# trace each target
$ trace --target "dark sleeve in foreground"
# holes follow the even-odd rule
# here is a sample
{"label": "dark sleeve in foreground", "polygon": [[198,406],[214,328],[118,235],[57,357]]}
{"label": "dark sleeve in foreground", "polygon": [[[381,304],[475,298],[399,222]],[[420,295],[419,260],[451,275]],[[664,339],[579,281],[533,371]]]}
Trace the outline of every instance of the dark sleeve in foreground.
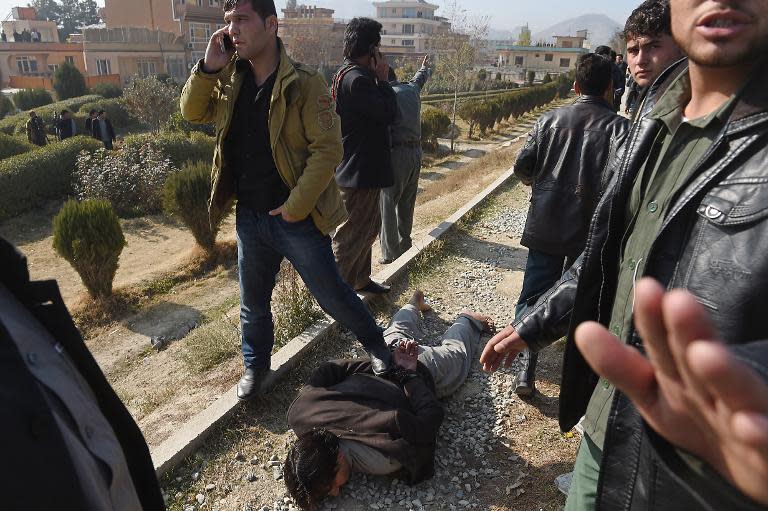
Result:
{"label": "dark sleeve in foreground", "polygon": [[343,360],[333,360],[322,363],[313,373],[307,383],[312,386],[317,387],[331,387],[343,381],[353,374],[360,372],[365,372],[370,366],[370,362],[365,359],[345,359]]}
{"label": "dark sleeve in foreground", "polygon": [[[649,439],[653,457],[660,463],[703,509],[714,511],[724,510],[735,511],[756,511],[768,509],[747,497],[708,466],[704,465],[702,470],[696,470],[681,457],[677,449],[651,429],[648,425],[644,424],[645,432]],[[729,349],[736,358],[755,371],[768,386],[768,340],[739,345],[729,345]]]}
{"label": "dark sleeve in foreground", "polygon": [[537,352],[568,334],[571,315],[574,305],[579,278],[585,257],[583,252],[551,289],[542,295],[527,315],[514,324],[514,328],[532,351]]}
{"label": "dark sleeve in foreground", "polygon": [[349,94],[344,100],[349,104],[350,108],[366,118],[374,122],[387,125],[391,124],[395,121],[397,114],[397,105],[395,92],[387,82],[379,82],[378,84],[368,77],[368,76],[356,76],[352,81]]}

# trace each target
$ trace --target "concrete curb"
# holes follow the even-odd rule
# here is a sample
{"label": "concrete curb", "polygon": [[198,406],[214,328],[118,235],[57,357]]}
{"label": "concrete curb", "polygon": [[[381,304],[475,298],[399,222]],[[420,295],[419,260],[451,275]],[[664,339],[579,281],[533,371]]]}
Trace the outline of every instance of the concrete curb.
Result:
{"label": "concrete curb", "polygon": [[[208,406],[181,426],[179,430],[157,447],[151,451],[156,472],[159,478],[172,470],[201,446],[215,427],[233,415],[241,404],[236,395],[235,385]],[[492,195],[514,175],[512,167],[447,219],[441,223],[428,234],[416,242],[412,248],[374,277],[374,280],[391,283],[407,271],[408,265],[433,243],[447,233],[470,212]],[[264,382],[264,388],[271,388],[293,367],[297,364],[308,351],[338,324],[335,320],[327,317],[313,325],[283,347],[271,359],[271,370]],[[508,147],[522,138],[522,135],[501,145]],[[365,296],[363,301],[370,302],[369,297]]]}

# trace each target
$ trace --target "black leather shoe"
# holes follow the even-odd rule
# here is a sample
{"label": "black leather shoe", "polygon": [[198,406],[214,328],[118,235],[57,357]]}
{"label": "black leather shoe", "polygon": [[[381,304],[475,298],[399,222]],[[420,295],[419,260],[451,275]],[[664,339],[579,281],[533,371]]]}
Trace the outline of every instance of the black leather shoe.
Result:
{"label": "black leather shoe", "polygon": [[522,398],[531,398],[535,393],[535,371],[537,363],[538,354],[534,353],[529,353],[528,357],[524,357],[524,366],[516,376],[514,391],[516,394]]}
{"label": "black leather shoe", "polygon": [[265,368],[261,369],[253,368],[246,368],[244,373],[237,385],[237,397],[242,401],[249,400],[259,396],[261,392],[261,388],[263,381],[270,369]]}
{"label": "black leather shoe", "polygon": [[371,361],[372,369],[375,375],[380,376],[386,375],[387,373],[391,371],[394,366],[394,361],[390,351],[383,346],[379,353],[368,352]]}
{"label": "black leather shoe", "polygon": [[390,290],[390,286],[385,285],[372,281],[370,281],[367,285],[360,289],[356,290],[357,292],[377,294],[387,294]]}

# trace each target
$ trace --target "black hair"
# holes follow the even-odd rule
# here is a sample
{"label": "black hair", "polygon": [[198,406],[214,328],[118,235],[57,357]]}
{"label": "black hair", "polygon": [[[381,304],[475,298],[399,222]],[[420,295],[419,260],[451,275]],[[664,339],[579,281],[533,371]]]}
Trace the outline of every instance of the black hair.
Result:
{"label": "black hair", "polygon": [[65,109],[61,111],[60,114],[62,116],[70,112],[66,109]]}
{"label": "black hair", "polygon": [[89,116],[95,114],[93,113],[97,113],[97,110],[95,109],[91,109],[89,112]]}
{"label": "black hair", "polygon": [[640,37],[648,36],[671,35],[671,18],[669,0],[645,0],[642,4],[632,11],[626,22],[623,33],[626,41]]}
{"label": "black hair", "polygon": [[595,49],[594,53],[598,55],[602,56],[606,58],[610,58],[611,56],[612,49],[608,46],[604,45],[601,45],[596,48]]}
{"label": "black hair", "polygon": [[336,476],[338,469],[339,437],[324,429],[315,429],[302,434],[288,452],[283,470],[283,474],[288,492],[302,510],[313,510],[317,508],[318,504],[328,493]]}
{"label": "black hair", "polygon": [[397,76],[395,70],[394,72],[394,68],[390,67],[389,69],[387,81],[390,82],[396,82],[397,80]]}
{"label": "black hair", "polygon": [[99,110],[98,113],[98,115],[105,114],[106,114],[106,111],[104,110]]}
{"label": "black hair", "polygon": [[612,74],[612,63],[608,59],[601,55],[594,53],[589,53],[579,57],[576,67],[576,82],[582,93],[586,95],[598,96],[602,96],[608,88],[611,82]]}
{"label": "black hair", "polygon": [[344,47],[343,56],[349,59],[353,59],[372,54],[375,48],[380,44],[382,24],[370,18],[361,17],[351,19],[345,30],[344,39]]}
{"label": "black hair", "polygon": [[[254,11],[264,20],[270,16],[277,16],[276,8],[273,0],[250,0],[251,5]],[[238,3],[249,0],[226,0],[224,3],[223,8],[225,12],[233,10]]]}

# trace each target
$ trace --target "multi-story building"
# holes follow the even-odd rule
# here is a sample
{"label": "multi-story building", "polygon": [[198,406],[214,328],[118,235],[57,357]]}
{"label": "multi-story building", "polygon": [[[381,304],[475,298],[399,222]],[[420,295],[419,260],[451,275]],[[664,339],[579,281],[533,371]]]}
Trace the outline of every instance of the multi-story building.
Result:
{"label": "multi-story building", "polygon": [[430,40],[436,35],[442,32],[450,31],[450,24],[443,18],[434,15],[439,6],[422,0],[388,0],[380,2],[372,2],[376,9],[376,20],[383,25],[381,48],[382,52],[395,57],[423,55],[431,51]]}
{"label": "multi-story building", "polygon": [[536,79],[541,79],[547,74],[554,76],[573,70],[579,57],[590,50],[584,46],[587,36],[586,31],[581,31],[575,36],[555,36],[555,43],[542,43],[532,46],[523,46],[515,44],[511,44],[499,50],[497,64],[500,72],[505,76],[511,76],[519,80],[526,80],[529,72],[534,71]]}
{"label": "multi-story building", "polygon": [[284,44],[288,53],[293,59],[309,65],[316,66],[320,69],[334,69],[340,66],[343,60],[343,40],[346,23],[332,18],[335,10],[304,5],[296,5],[295,0],[289,0],[283,12],[283,18],[279,20],[279,26],[278,33]]}
{"label": "multi-story building", "polygon": [[185,50],[185,66],[187,70],[203,57],[212,33],[224,26],[222,5],[224,0],[105,0],[105,7],[99,12],[108,28],[140,27],[155,31],[171,32],[181,37]]}

